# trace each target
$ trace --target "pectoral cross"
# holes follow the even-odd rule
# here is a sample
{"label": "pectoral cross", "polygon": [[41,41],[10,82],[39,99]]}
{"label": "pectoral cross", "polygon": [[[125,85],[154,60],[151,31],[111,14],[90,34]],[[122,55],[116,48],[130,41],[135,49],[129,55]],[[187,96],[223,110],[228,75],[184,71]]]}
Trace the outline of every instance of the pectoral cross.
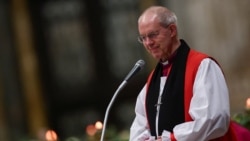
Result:
{"label": "pectoral cross", "polygon": [[158,99],[157,103],[154,105],[157,109],[157,112],[159,110],[161,103],[162,105],[161,100],[161,96],[159,96]]}

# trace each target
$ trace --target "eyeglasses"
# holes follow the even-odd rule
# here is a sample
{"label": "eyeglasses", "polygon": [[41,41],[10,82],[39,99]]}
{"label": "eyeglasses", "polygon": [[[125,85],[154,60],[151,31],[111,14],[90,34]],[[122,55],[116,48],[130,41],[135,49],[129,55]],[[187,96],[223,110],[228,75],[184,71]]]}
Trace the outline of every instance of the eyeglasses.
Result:
{"label": "eyeglasses", "polygon": [[159,34],[160,33],[159,30],[158,31],[154,31],[149,33],[145,35],[138,36],[138,40],[140,43],[144,43],[147,39],[147,38],[151,40],[156,38]]}
{"label": "eyeglasses", "polygon": [[[147,39],[147,38],[151,40],[156,38],[160,33],[160,28],[159,30],[153,31],[147,34],[138,36],[138,40],[140,43],[144,43]],[[164,29],[168,29],[168,27],[173,23],[168,23],[170,24],[166,24],[168,25],[164,27]]]}

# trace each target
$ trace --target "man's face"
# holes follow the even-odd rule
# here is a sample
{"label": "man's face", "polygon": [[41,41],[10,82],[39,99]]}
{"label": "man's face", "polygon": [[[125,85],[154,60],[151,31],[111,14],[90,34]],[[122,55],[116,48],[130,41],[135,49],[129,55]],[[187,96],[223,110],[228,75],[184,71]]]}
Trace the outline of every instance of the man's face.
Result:
{"label": "man's face", "polygon": [[144,45],[145,49],[156,59],[158,60],[165,61],[171,55],[172,45],[171,35],[171,31],[169,28],[169,26],[165,27],[161,26],[158,21],[159,20],[153,19],[155,20],[146,19],[144,20],[139,21],[138,26],[139,34],[140,34],[139,38],[140,42]]}

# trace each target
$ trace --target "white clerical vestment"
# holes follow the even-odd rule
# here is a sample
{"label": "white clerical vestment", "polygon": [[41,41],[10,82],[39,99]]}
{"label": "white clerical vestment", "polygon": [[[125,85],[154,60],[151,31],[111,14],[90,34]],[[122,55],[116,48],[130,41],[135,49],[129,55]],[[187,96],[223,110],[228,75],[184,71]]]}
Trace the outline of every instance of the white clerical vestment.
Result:
{"label": "white clerical vestment", "polygon": [[[173,133],[177,141],[207,141],[224,135],[227,131],[229,125],[230,119],[230,110],[228,89],[224,77],[223,73],[218,65],[211,58],[203,59],[198,69],[193,87],[193,96],[191,100],[189,111],[190,116],[192,117],[193,121],[187,122],[182,123],[175,126],[173,130]],[[135,111],[136,115],[131,127],[130,132],[130,141],[154,141],[155,137],[151,136],[146,114],[145,107],[146,90],[147,84],[145,85],[139,94],[136,102]],[[161,135],[163,141],[171,141],[170,136],[170,132],[164,130],[163,133],[156,133]],[[160,93],[160,97],[167,78],[168,77],[162,77],[161,80]],[[157,122],[157,116],[156,119],[156,127],[158,127]]]}

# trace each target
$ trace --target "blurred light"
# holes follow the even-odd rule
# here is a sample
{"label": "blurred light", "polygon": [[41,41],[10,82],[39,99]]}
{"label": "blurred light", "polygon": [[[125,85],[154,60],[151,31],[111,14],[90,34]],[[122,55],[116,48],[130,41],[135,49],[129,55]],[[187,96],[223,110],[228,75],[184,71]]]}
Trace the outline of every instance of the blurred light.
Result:
{"label": "blurred light", "polygon": [[86,127],[86,131],[89,136],[94,136],[97,131],[97,130],[94,125],[89,125]]}
{"label": "blurred light", "polygon": [[47,130],[45,134],[45,137],[47,141],[57,141],[57,135],[55,131],[51,130]]}
{"label": "blurred light", "polygon": [[246,103],[246,109],[249,110],[250,110],[250,98],[247,98]]}
{"label": "blurred light", "polygon": [[98,121],[95,123],[95,128],[99,130],[102,129],[103,125],[102,122]]}

